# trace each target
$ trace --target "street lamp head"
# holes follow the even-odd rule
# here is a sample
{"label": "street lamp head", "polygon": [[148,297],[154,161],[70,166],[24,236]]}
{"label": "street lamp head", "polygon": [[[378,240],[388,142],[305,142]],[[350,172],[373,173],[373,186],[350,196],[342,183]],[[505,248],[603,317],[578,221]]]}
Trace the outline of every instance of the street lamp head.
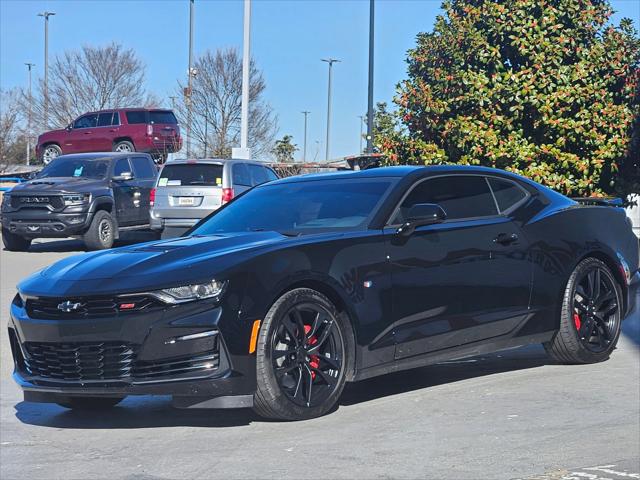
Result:
{"label": "street lamp head", "polygon": [[321,59],[321,61],[325,62],[330,64],[330,65],[337,62],[341,62],[341,60],[332,58],[329,58],[325,59]]}
{"label": "street lamp head", "polygon": [[53,16],[57,14],[55,12],[51,12],[45,11],[46,12],[38,13],[37,16],[43,17],[46,19],[48,19],[49,16]]}

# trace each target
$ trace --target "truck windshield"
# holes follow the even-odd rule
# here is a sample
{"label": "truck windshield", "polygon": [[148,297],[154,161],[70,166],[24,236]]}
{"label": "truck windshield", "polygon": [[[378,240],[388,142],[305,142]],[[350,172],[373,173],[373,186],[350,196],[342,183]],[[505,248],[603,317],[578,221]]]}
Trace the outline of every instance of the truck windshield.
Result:
{"label": "truck windshield", "polygon": [[275,231],[286,234],[299,234],[341,230],[364,230],[394,180],[387,178],[372,179],[313,181],[305,181],[294,183],[269,184],[254,188],[225,207],[215,212],[189,233],[199,235],[248,231]]}
{"label": "truck windshield", "polygon": [[67,158],[59,157],[43,168],[36,178],[67,177],[93,178],[98,179],[105,178],[108,172],[109,162],[105,160],[96,160],[77,158]]}

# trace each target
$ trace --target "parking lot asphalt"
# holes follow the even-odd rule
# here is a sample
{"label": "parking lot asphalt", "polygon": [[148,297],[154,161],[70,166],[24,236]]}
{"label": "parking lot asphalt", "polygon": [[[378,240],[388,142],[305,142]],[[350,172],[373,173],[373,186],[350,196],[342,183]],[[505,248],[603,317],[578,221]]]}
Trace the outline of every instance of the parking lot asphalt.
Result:
{"label": "parking lot asphalt", "polygon": [[[34,271],[80,250],[80,241],[36,241],[28,253],[0,252],[1,293],[0,364],[0,479],[63,479],[288,478],[388,478],[598,480],[640,478],[640,311],[625,322],[617,350],[609,361],[597,365],[573,366],[554,365],[539,346],[534,346],[397,373],[348,385],[335,411],[320,419],[291,423],[264,421],[248,410],[174,410],[166,397],[129,397],[111,412],[96,414],[71,412],[55,405],[26,403],[10,375],[13,367],[6,330],[9,306],[18,281]],[[134,236],[127,241],[143,240]]]}

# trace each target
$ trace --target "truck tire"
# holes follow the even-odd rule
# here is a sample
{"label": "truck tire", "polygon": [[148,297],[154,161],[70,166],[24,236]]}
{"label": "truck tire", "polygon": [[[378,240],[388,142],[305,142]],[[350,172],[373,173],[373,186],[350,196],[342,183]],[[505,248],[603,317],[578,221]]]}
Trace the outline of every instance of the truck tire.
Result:
{"label": "truck tire", "polygon": [[107,249],[111,248],[114,242],[116,225],[112,217],[107,211],[99,210],[95,214],[88,229],[83,236],[84,243],[88,251]]}
{"label": "truck tire", "polygon": [[2,239],[6,250],[10,251],[23,252],[28,250],[31,244],[32,240],[12,233],[6,229],[2,227]]}
{"label": "truck tire", "polygon": [[120,141],[116,143],[115,143],[113,147],[113,151],[116,152],[120,152],[125,153],[130,152],[134,152],[136,151],[133,143],[129,141]]}
{"label": "truck tire", "polygon": [[44,146],[40,158],[41,162],[45,165],[47,165],[57,157],[62,154],[62,150],[58,145],[54,144]]}

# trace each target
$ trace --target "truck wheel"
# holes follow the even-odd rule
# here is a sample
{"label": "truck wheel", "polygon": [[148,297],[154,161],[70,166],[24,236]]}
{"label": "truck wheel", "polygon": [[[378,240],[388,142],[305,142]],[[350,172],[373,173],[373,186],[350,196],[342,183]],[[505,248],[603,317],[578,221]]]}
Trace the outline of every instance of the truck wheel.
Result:
{"label": "truck wheel", "polygon": [[65,401],[56,403],[65,408],[77,410],[101,410],[108,409],[113,407],[123,400],[124,397],[70,397]]}
{"label": "truck wheel", "polygon": [[2,227],[2,237],[3,243],[7,251],[27,251],[29,248],[32,240],[12,233],[6,229]]}
{"label": "truck wheel", "polygon": [[111,248],[114,242],[116,225],[111,215],[107,212],[103,210],[100,210],[95,213],[89,228],[83,237],[87,250],[91,251]]}
{"label": "truck wheel", "polygon": [[135,148],[132,142],[128,141],[121,141],[116,143],[113,147],[113,151],[116,152],[126,153],[131,152],[135,152]]}
{"label": "truck wheel", "polygon": [[57,157],[62,154],[62,150],[59,146],[54,144],[50,144],[43,148],[41,156],[41,160],[44,165],[47,165]]}

